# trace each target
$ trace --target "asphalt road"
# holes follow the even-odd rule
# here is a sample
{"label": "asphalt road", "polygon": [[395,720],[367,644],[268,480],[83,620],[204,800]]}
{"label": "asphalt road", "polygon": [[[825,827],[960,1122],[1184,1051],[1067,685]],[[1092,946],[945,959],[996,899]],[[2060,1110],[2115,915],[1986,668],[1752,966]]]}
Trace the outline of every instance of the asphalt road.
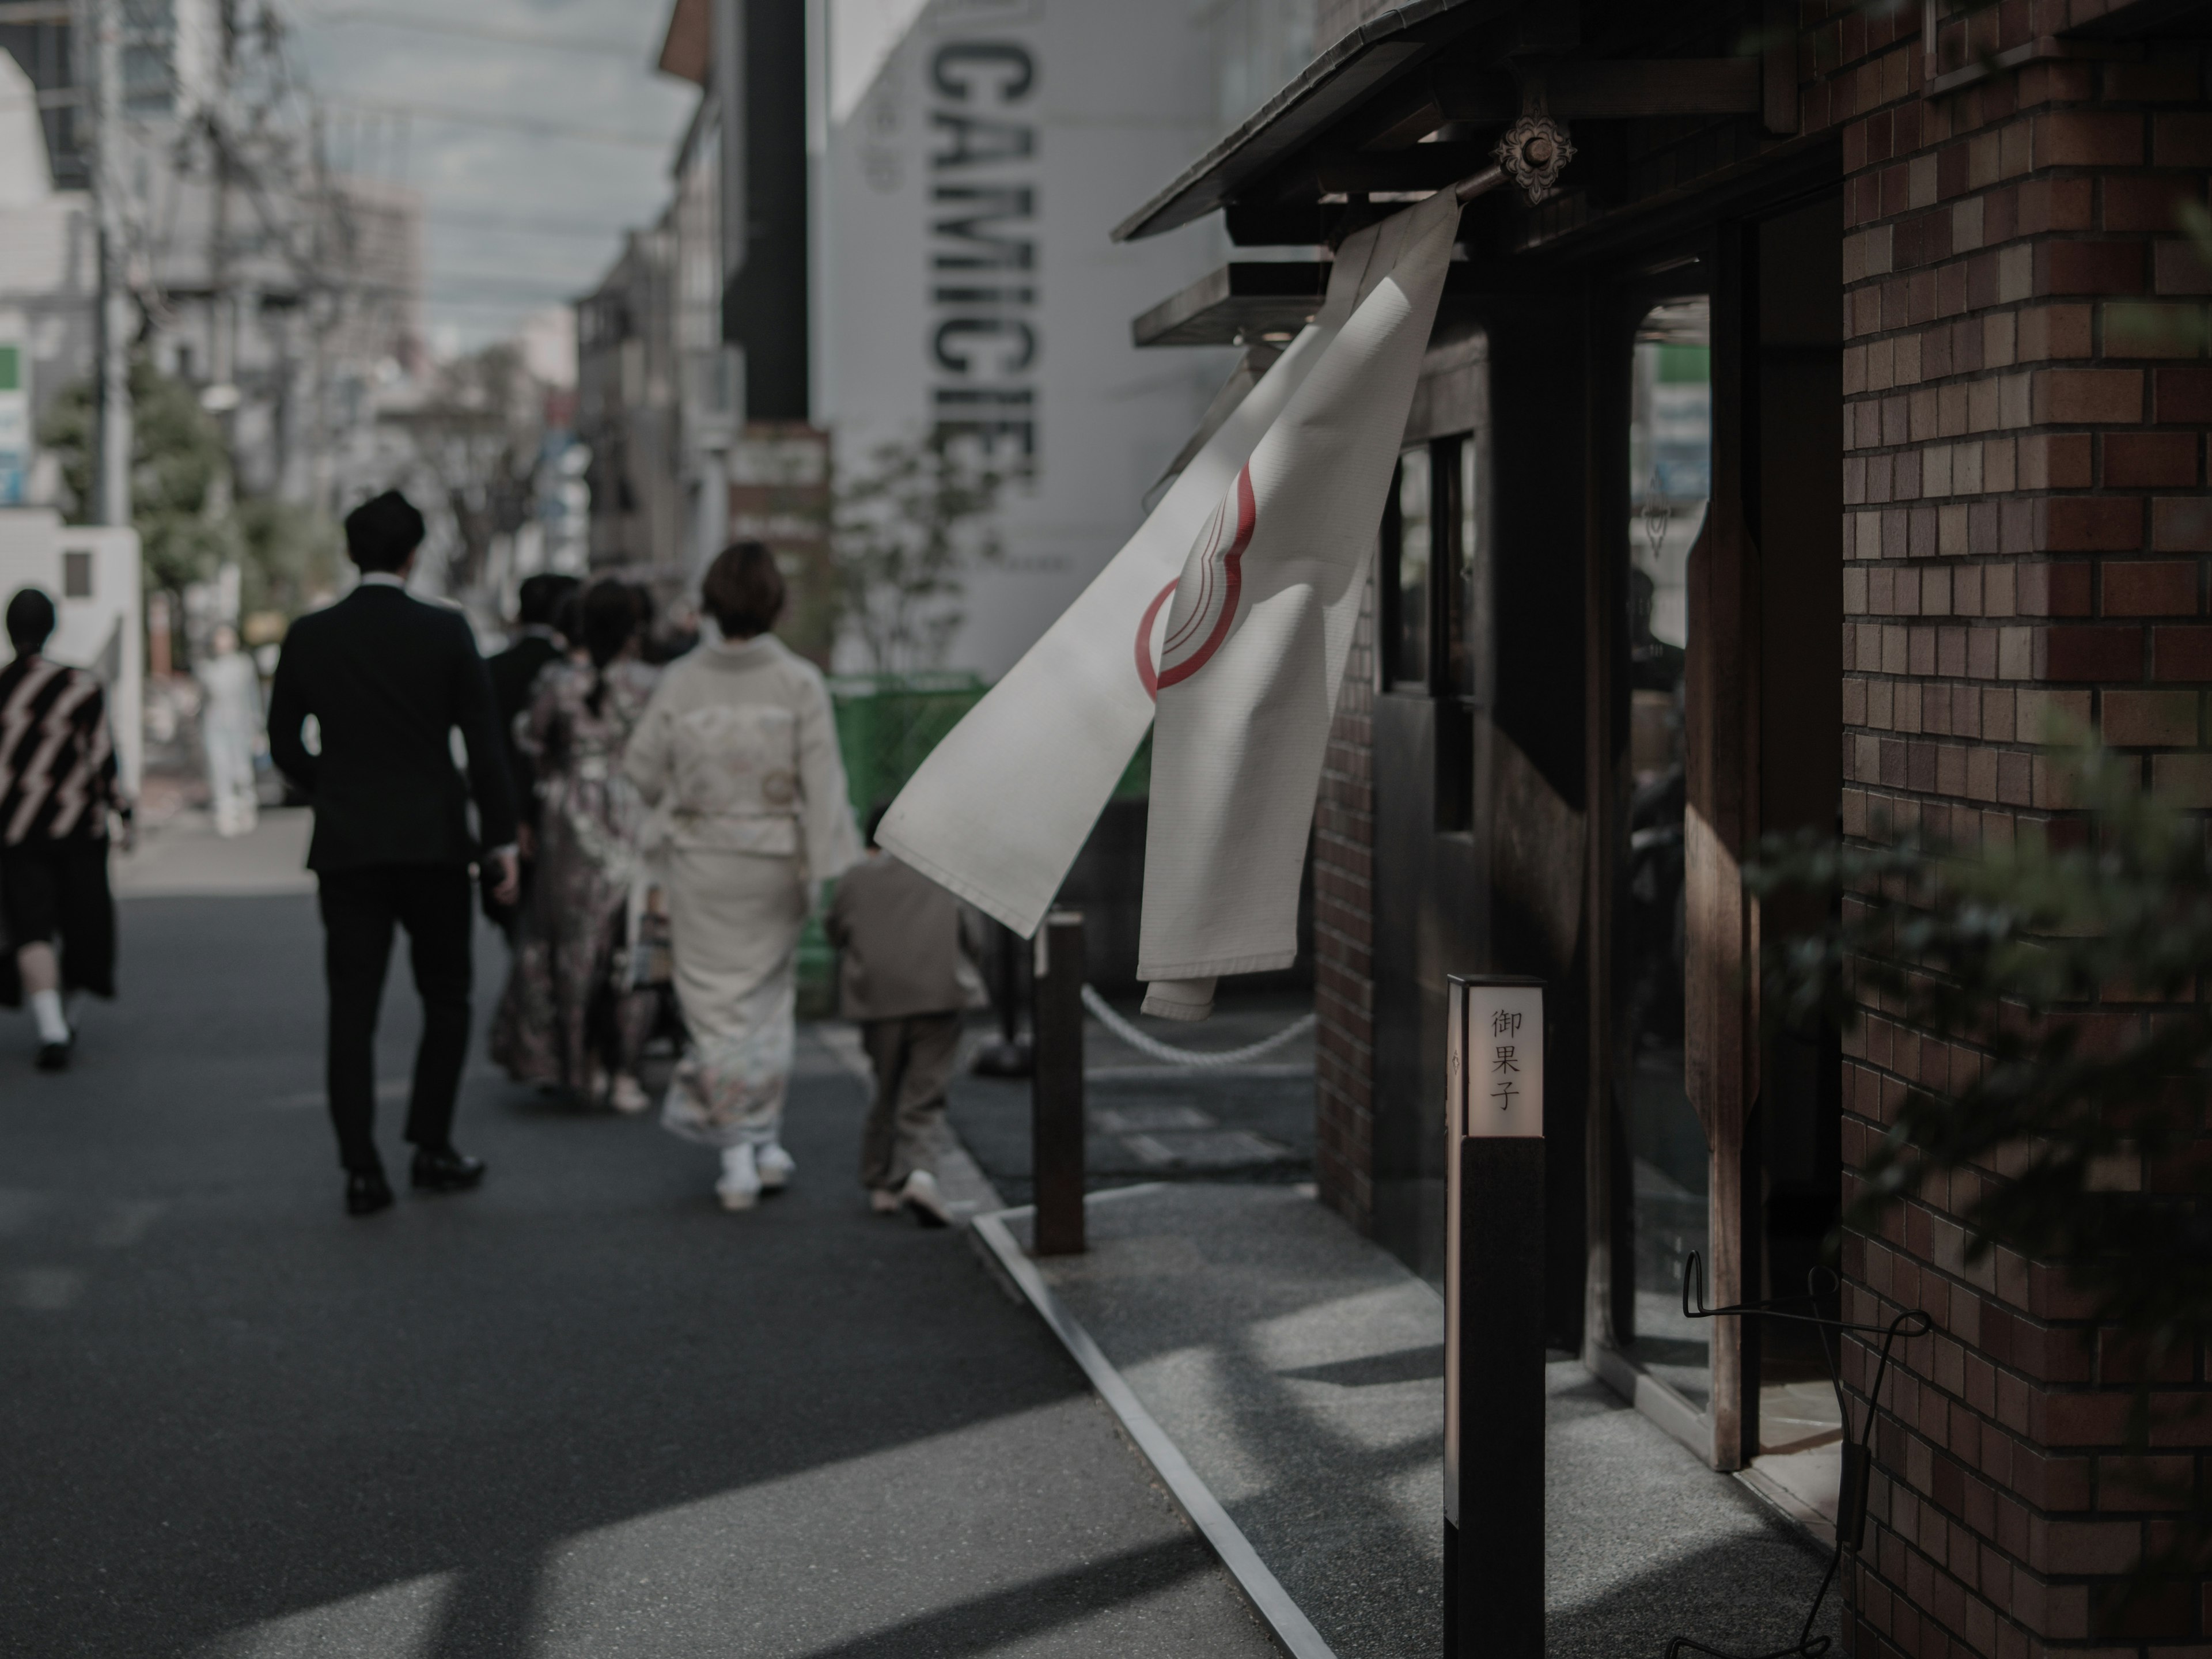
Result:
{"label": "asphalt road", "polygon": [[[141,898],[125,904],[123,1000],[86,1011],[80,1065],[58,1079],[33,1073],[28,1021],[0,1014],[0,1655],[459,1657],[475,1656],[1231,1656],[1274,1651],[1219,1569],[1169,1507],[1050,1335],[989,1279],[963,1237],[869,1217],[851,1174],[862,1092],[817,1044],[805,1043],[787,1139],[800,1165],[793,1192],[742,1217],[713,1206],[713,1158],[643,1123],[552,1107],[472,1065],[457,1139],[493,1166],[485,1190],[348,1220],[321,1103],[319,936],[308,897]],[[395,964],[381,1075],[403,1078],[414,1026],[403,965]],[[381,1125],[397,1176],[398,1106],[387,1097]],[[504,970],[496,945],[479,956],[480,981]]]}

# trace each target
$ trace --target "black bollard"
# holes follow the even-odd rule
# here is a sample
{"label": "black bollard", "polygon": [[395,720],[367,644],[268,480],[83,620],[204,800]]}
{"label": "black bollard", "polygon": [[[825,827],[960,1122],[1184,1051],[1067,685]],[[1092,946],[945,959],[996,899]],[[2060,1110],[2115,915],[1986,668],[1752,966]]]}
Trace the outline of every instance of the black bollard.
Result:
{"label": "black bollard", "polygon": [[1518,977],[1451,977],[1448,987],[1445,1510],[1445,1652],[1449,1659],[1543,1659],[1545,1646],[1544,1143],[1542,1137],[1544,1033],[1542,981]]}
{"label": "black bollard", "polygon": [[1048,915],[1037,935],[1033,998],[1032,1146],[1035,1198],[1034,1255],[1080,1254],[1085,1249],[1084,1210],[1085,1146],[1083,987],[1085,972],[1084,923],[1080,911],[1056,909]]}
{"label": "black bollard", "polygon": [[1019,1035],[1021,990],[1019,962],[1023,940],[1011,929],[995,921],[990,924],[995,940],[995,998],[1001,1031],[996,1040],[981,1047],[971,1065],[975,1075],[1010,1079],[1030,1076],[1032,1065],[1031,1043]]}

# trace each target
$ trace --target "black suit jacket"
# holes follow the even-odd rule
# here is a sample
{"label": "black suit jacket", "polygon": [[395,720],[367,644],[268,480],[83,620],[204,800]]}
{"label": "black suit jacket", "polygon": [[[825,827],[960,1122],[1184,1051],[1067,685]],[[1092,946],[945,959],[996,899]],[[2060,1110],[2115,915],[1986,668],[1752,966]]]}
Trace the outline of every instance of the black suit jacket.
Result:
{"label": "black suit jacket", "polygon": [[519,814],[525,822],[535,823],[534,768],[514,738],[517,717],[528,708],[536,681],[544,667],[564,655],[558,643],[540,635],[525,635],[508,648],[490,658],[488,664]]}
{"label": "black suit jacket", "polygon": [[[490,680],[466,620],[459,611],[416,600],[395,586],[366,583],[336,605],[299,619],[287,636],[275,679],[268,725],[273,759],[307,794],[317,815],[307,865],[319,872],[377,865],[466,864],[478,854],[467,823],[466,801],[474,795],[487,844],[503,847],[515,839],[515,809]],[[449,733],[459,728],[470,758],[466,782],[454,766]],[[320,754],[310,755],[302,740],[302,723],[311,714],[319,724]]]}

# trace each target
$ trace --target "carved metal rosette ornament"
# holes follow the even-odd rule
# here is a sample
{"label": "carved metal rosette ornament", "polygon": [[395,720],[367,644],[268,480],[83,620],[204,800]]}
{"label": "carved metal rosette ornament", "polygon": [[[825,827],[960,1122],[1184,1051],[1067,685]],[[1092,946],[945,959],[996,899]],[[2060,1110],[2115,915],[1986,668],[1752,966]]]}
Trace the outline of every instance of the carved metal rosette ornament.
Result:
{"label": "carved metal rosette ornament", "polygon": [[1544,112],[1523,113],[1503,135],[1493,151],[1498,163],[1520,188],[1531,205],[1542,202],[1555,192],[1561,171],[1576,153],[1566,128]]}

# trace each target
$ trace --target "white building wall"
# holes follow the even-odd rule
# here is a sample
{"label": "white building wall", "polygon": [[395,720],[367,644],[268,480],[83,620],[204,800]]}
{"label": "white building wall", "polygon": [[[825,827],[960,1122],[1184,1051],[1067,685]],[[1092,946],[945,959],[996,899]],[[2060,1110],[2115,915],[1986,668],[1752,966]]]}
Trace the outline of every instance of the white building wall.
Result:
{"label": "white building wall", "polygon": [[[850,470],[884,441],[916,439],[939,416],[985,416],[1005,424],[969,441],[1006,465],[1029,465],[997,514],[1005,562],[974,574],[945,665],[997,675],[1011,665],[1099,570],[1141,520],[1141,498],[1183,443],[1234,360],[1233,352],[1138,349],[1129,343],[1131,318],[1222,262],[1229,250],[1211,223],[1128,246],[1113,244],[1109,227],[1170,179],[1218,131],[1219,89],[1207,6],[1189,0],[932,0],[902,29],[850,108],[831,112],[817,210],[816,419],[834,430],[839,465]],[[1025,201],[1029,208],[978,228],[1006,246],[997,249],[933,233],[933,224]],[[831,87],[853,85],[849,58],[840,59],[834,7],[827,73]],[[871,55],[885,52],[880,30],[847,46]],[[964,117],[969,149],[992,157],[954,161]]]}
{"label": "white building wall", "polygon": [[22,587],[36,586],[57,603],[57,629],[45,652],[55,660],[94,671],[107,689],[112,726],[125,793],[135,797],[138,790],[143,751],[144,653],[140,543],[135,530],[64,525],[51,508],[0,510],[0,605]]}

